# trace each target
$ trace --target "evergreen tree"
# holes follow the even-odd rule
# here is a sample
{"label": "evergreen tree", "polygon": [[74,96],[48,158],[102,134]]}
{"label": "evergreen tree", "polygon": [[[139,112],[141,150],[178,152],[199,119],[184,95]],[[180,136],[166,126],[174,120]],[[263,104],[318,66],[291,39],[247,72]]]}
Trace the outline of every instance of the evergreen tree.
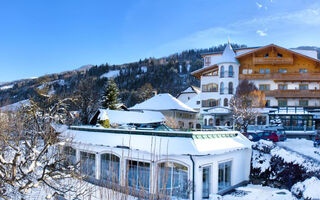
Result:
{"label": "evergreen tree", "polygon": [[114,110],[117,109],[116,105],[118,102],[119,91],[116,84],[113,79],[109,79],[108,82],[107,86],[102,97],[102,104],[103,108]]}

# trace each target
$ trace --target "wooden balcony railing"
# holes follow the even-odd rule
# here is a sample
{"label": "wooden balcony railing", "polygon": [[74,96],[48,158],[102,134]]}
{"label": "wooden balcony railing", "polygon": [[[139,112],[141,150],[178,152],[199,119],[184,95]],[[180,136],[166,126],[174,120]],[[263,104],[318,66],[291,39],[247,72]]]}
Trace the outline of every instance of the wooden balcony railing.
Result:
{"label": "wooden balcony railing", "polygon": [[254,57],[253,60],[253,64],[257,64],[255,65],[262,64],[269,64],[273,65],[278,64],[293,64],[293,57],[284,57],[286,58],[280,57]]}
{"label": "wooden balcony railing", "polygon": [[320,90],[272,90],[268,91],[264,91],[266,97],[283,98],[320,98]]}
{"label": "wooden balcony railing", "polygon": [[272,73],[266,74],[255,73],[251,74],[241,74],[239,75],[239,79],[244,80],[242,79],[255,80],[264,80],[268,79],[273,80],[276,82],[316,82],[320,81],[320,73]]}

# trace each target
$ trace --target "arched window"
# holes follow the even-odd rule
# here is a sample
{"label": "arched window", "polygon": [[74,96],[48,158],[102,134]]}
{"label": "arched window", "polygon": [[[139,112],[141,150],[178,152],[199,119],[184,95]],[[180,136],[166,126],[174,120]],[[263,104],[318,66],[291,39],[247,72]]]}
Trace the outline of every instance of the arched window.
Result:
{"label": "arched window", "polygon": [[224,94],[224,83],[222,81],[220,84],[220,94]]}
{"label": "arched window", "polygon": [[86,152],[80,152],[80,171],[82,175],[86,175],[86,176],[95,178],[96,167],[95,163],[97,162],[95,161],[96,157],[95,154]]}
{"label": "arched window", "polygon": [[233,77],[233,66],[231,65],[229,65],[229,69],[228,74],[229,77]]}
{"label": "arched window", "polygon": [[120,158],[117,156],[112,154],[106,153],[101,155],[101,167],[100,171],[101,181],[105,182],[103,183],[110,182],[115,183],[119,183],[119,174],[120,162]]}
{"label": "arched window", "polygon": [[177,197],[177,199],[188,199],[188,192],[184,192],[188,190],[188,167],[178,163],[172,162],[163,162],[165,163],[160,163],[158,166],[158,190],[159,194],[163,194],[168,196],[171,197]]}
{"label": "arched window", "polygon": [[228,99],[226,97],[224,100],[224,106],[228,107],[226,106],[228,106]]}
{"label": "arched window", "polygon": [[204,126],[207,126],[207,119],[204,119]]}
{"label": "arched window", "polygon": [[228,87],[229,85],[228,90],[229,95],[230,94],[233,94],[233,83],[231,82],[230,81]]}
{"label": "arched window", "polygon": [[224,76],[224,66],[222,65],[220,69],[220,77],[223,78]]}

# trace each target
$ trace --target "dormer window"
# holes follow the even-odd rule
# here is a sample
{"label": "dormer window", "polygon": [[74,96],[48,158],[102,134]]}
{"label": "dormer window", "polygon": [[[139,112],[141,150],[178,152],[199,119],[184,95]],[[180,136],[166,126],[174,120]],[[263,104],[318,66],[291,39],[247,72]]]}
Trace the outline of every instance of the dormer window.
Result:
{"label": "dormer window", "polygon": [[211,61],[211,57],[205,57],[205,65],[210,65]]}
{"label": "dormer window", "polygon": [[283,57],[283,56],[280,52],[279,54],[278,52],[277,57]]}

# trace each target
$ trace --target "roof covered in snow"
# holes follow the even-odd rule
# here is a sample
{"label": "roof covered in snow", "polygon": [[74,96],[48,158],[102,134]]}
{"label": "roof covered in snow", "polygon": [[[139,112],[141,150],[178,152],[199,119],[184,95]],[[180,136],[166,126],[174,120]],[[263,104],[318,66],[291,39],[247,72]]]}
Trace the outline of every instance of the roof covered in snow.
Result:
{"label": "roof covered in snow", "polygon": [[251,148],[251,143],[247,138],[235,131],[219,131],[189,132],[167,131],[130,130],[97,128],[95,127],[70,127],[72,128],[67,130],[63,133],[69,137],[73,137],[73,142],[77,143],[88,144],[99,146],[103,145],[111,147],[115,147],[120,145],[129,147],[131,149],[147,152],[153,151],[155,147],[157,152],[167,155],[184,155],[188,154],[195,155],[220,154],[236,150]]}
{"label": "roof covered in snow", "polygon": [[200,88],[193,86],[191,86],[189,87],[180,93],[180,94],[187,93],[195,93],[199,94],[200,92]]}
{"label": "roof covered in snow", "polygon": [[110,124],[140,124],[157,123],[165,121],[165,117],[164,116],[161,112],[153,111],[131,111],[115,110],[103,109],[99,109],[98,111],[99,113],[97,119],[100,120],[104,120],[109,119]]}
{"label": "roof covered in snow", "polygon": [[24,106],[26,106],[30,105],[30,101],[28,98],[27,100],[23,100],[16,103],[4,106],[0,108],[0,110],[8,112],[9,110],[9,112],[13,112],[18,111],[18,109]]}
{"label": "roof covered in snow", "polygon": [[152,110],[159,111],[172,110],[176,110],[188,112],[197,112],[185,104],[168,93],[162,93],[164,94],[159,94],[145,101],[130,108],[128,109],[133,110]]}

